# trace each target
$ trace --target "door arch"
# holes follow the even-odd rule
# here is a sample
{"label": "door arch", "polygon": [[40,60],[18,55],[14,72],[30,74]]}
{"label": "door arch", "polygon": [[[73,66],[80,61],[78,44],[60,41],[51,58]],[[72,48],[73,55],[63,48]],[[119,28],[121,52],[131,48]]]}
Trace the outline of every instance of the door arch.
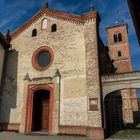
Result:
{"label": "door arch", "polygon": [[[25,130],[26,133],[30,133],[34,131],[38,131],[43,129],[43,127],[47,127],[46,130],[49,133],[53,132],[52,131],[52,126],[53,104],[54,103],[53,84],[45,84],[41,85],[34,85],[29,86],[28,94],[27,99],[26,115]],[[39,110],[39,107],[41,107],[45,101],[46,100],[48,104],[48,108],[45,108],[49,110],[48,115],[48,120],[45,120],[47,118],[44,118],[44,122],[43,121],[43,116],[41,116],[43,112],[43,110],[40,112],[38,112],[34,110]],[[33,116],[36,114],[39,113],[40,115],[40,118],[38,117]],[[35,120],[40,121],[38,124],[35,124],[34,122]],[[47,124],[45,125],[47,126],[43,126],[43,123]],[[37,104],[35,102],[41,102]],[[45,113],[44,116],[46,115]],[[42,99],[43,98],[45,99]]]}

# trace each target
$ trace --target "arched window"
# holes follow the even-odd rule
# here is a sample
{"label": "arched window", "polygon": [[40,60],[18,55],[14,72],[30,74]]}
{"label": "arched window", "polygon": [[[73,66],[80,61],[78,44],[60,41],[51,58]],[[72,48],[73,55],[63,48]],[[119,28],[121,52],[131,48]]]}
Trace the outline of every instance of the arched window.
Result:
{"label": "arched window", "polygon": [[47,19],[43,19],[42,22],[42,29],[47,29]]}
{"label": "arched window", "polygon": [[57,25],[55,24],[53,24],[51,28],[51,32],[56,32],[57,30]]}
{"label": "arched window", "polygon": [[115,33],[114,38],[114,43],[118,42],[117,41],[117,35]]}
{"label": "arched window", "polygon": [[118,35],[118,41],[121,42],[122,40],[122,36],[120,32]]}
{"label": "arched window", "polygon": [[121,51],[118,51],[118,57],[121,57],[122,56]]}
{"label": "arched window", "polygon": [[32,37],[37,36],[37,29],[33,29],[32,33]]}

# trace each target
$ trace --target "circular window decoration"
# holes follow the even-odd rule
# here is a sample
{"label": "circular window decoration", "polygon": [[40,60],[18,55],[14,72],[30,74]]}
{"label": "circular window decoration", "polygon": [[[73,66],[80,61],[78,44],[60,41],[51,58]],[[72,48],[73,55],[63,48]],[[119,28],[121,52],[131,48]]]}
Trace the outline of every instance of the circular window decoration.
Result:
{"label": "circular window decoration", "polygon": [[49,68],[51,65],[54,59],[54,54],[52,49],[48,47],[44,46],[36,50],[33,56],[32,60],[32,64],[33,66],[36,70],[43,71]]}

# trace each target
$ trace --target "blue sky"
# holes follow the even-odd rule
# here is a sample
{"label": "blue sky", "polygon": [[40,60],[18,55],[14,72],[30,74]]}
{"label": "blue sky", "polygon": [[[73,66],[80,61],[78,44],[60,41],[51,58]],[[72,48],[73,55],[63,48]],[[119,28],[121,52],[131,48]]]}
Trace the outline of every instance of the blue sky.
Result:
{"label": "blue sky", "polygon": [[[127,0],[48,0],[50,8],[59,10],[76,14],[81,14],[89,11],[89,6],[90,6],[92,2],[95,8],[99,13],[101,17],[100,32],[101,37],[105,45],[107,45],[107,40],[106,27],[124,23],[128,23],[129,31],[129,38],[131,55],[132,59],[133,67],[134,70],[140,70],[140,58],[139,60],[140,54],[140,47],[138,43],[133,25],[127,3]],[[13,31],[26,21],[38,11],[42,8],[44,7],[44,1],[47,1],[45,0],[0,0],[0,4],[1,8],[0,13],[0,30],[2,33],[6,33],[5,32],[8,27],[12,31]]]}

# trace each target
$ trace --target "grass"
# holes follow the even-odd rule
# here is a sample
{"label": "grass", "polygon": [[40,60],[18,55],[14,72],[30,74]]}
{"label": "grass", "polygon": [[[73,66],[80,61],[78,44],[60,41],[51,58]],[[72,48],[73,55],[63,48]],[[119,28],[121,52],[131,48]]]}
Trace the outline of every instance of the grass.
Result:
{"label": "grass", "polygon": [[140,125],[139,123],[136,127],[136,128],[140,129]]}
{"label": "grass", "polygon": [[140,124],[136,125],[138,126],[134,126],[136,127],[132,129],[127,129],[121,130],[112,135],[111,138],[132,138],[137,137],[135,138],[140,137]]}

